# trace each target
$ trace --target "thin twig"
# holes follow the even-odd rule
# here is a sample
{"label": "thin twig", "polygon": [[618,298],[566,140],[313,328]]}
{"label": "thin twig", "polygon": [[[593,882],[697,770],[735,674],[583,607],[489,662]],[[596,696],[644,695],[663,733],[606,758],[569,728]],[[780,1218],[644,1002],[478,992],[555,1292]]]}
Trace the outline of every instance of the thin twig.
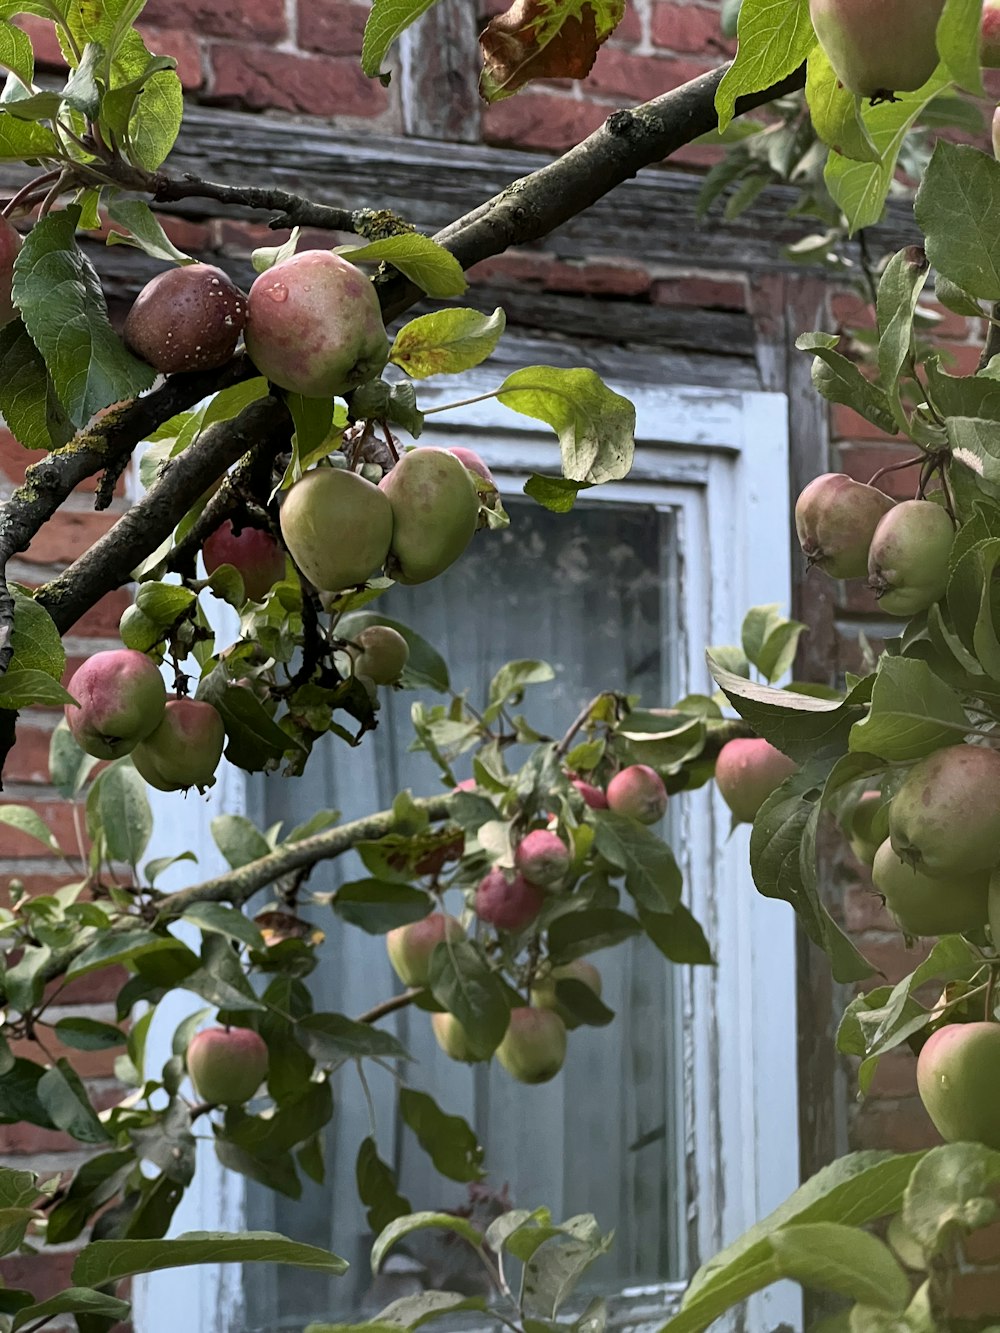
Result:
{"label": "thin twig", "polygon": [[413,1003],[416,998],[424,993],[423,988],[412,988],[381,1002],[357,1017],[354,1021],[358,1023],[373,1024],[389,1014],[399,1011]]}

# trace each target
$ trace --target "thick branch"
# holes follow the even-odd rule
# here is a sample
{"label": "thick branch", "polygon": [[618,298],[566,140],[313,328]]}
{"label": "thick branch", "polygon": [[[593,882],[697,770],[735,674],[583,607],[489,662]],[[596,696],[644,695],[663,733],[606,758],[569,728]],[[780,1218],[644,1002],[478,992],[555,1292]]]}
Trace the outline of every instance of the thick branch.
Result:
{"label": "thick branch", "polygon": [[180,519],[219,476],[255,446],[271,444],[275,453],[287,447],[292,422],[281,399],[266,397],[249,404],[234,420],[211,424],[200,439],[165,464],[160,477],[143,498],[129,509],[113,528],[83,554],[65,572],[38,591],[37,600],[49,611],[60,631],[64,633],[107,592],[130,581],[132,570],[173,531]]}

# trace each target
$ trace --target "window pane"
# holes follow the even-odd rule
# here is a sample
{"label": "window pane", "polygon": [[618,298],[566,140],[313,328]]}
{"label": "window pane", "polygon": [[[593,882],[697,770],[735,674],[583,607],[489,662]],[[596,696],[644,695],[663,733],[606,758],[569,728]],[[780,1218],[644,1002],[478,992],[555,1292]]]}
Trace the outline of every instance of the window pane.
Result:
{"label": "window pane", "polygon": [[[375,1067],[370,1074],[379,1151],[399,1171],[400,1187],[415,1209],[471,1207],[484,1225],[506,1200],[518,1207],[550,1206],[557,1218],[590,1211],[617,1239],[594,1279],[605,1289],[678,1277],[681,1183],[678,1172],[675,972],[644,939],[596,958],[616,1021],[607,1028],[572,1032],[564,1072],[542,1088],[519,1085],[495,1065],[470,1067],[451,1062],[436,1047],[426,1013],[410,1009],[395,1017],[396,1031],[414,1058],[410,1081],[474,1124],[487,1148],[488,1180],[473,1191],[438,1176],[408,1129],[395,1123],[392,1081]],[[467,554],[440,579],[416,588],[396,587],[378,606],[417,629],[445,655],[455,688],[479,700],[492,674],[507,660],[538,657],[553,664],[557,680],[528,690],[520,708],[538,729],[559,736],[590,697],[606,686],[623,689],[654,705],[675,696],[677,548],[673,513],[639,505],[582,504],[571,515],[553,515],[522,500],[510,500],[511,529],[478,537]],[[359,1143],[370,1132],[369,1113],[354,1070],[344,1070],[335,1089],[337,1112],[328,1137],[328,1186],[305,1185],[301,1201],[286,1201],[250,1184],[250,1224],[329,1246],[352,1261],[351,1273],[335,1282],[292,1270],[247,1271],[248,1325],[253,1328],[295,1327],[311,1318],[355,1317],[421,1287],[476,1290],[479,1262],[458,1244],[415,1239],[409,1260],[372,1287],[364,1211],[354,1198],[354,1163]],[[298,822],[325,805],[341,809],[346,820],[385,806],[402,786],[422,795],[439,789],[436,770],[425,754],[408,754],[410,693],[384,691],[380,727],[356,752],[335,741],[318,748],[305,780],[259,779],[255,792],[265,821]],[[327,937],[320,966],[310,979],[318,1008],[358,1014],[398,989],[381,941],[315,912]],[[315,869],[309,887],[323,891],[362,872],[355,857]]]}

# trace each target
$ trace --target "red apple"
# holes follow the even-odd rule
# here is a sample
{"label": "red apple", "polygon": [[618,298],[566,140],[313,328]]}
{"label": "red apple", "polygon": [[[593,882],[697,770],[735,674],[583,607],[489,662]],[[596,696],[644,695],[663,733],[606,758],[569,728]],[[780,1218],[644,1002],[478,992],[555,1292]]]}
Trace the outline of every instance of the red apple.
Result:
{"label": "red apple", "polygon": [[607,802],[611,810],[634,819],[643,824],[654,824],[662,818],[665,812],[668,798],[665,786],[656,771],[647,765],[636,764],[626,767],[613,777],[607,788]]}
{"label": "red apple", "polygon": [[509,880],[503,870],[494,867],[480,882],[476,890],[474,901],[474,909],[479,919],[502,930],[521,931],[537,918],[544,903],[544,893],[539,887],[526,880],[522,874],[517,873]]}
{"label": "red apple", "polygon": [[581,796],[588,807],[598,809],[605,809],[609,808],[608,800],[604,792],[598,787],[579,779],[575,779],[572,783]]}
{"label": "red apple", "polygon": [[559,836],[548,829],[536,829],[529,832],[519,843],[515,851],[514,862],[516,869],[531,883],[544,887],[554,886],[565,878],[571,859],[569,849]]}
{"label": "red apple", "polygon": [[765,800],[798,767],[795,763],[765,740],[758,738],[739,738],[728,742],[721,749],[716,761],[715,778],[719,791],[737,821],[751,823]]}
{"label": "red apple", "polygon": [[981,1143],[994,1150],[1000,1150],[1000,1024],[993,1022],[949,1023],[931,1035],[921,1050],[917,1064],[917,1081],[920,1097],[933,1123],[946,1142],[968,1141]]}
{"label": "red apple", "polygon": [[262,1038],[251,1029],[215,1027],[202,1030],[195,1034],[187,1048],[187,1068],[199,1096],[204,1101],[214,1105],[240,1104],[252,1098],[265,1078],[268,1066],[268,1049]]}
{"label": "red apple", "polygon": [[157,728],[163,718],[166,701],[166,690],[161,674],[153,662],[141,652],[125,648],[98,652],[80,666],[69,681],[67,689],[77,703],[65,705],[65,716],[71,732],[79,745],[87,753],[100,759],[114,759],[130,753]]}
{"label": "red apple", "polygon": [[205,540],[202,551],[206,572],[210,575],[222,565],[232,565],[241,576],[247,598],[256,602],[262,601],[273,586],[285,577],[286,565],[285,553],[270,534],[257,527],[243,525],[237,532],[231,520],[227,519]]}
{"label": "red apple", "polygon": [[179,791],[195,786],[201,791],[213,785],[225,742],[224,724],[218,710],[206,702],[182,698],[168,701],[158,727],[132,751],[133,764],[142,777],[152,786],[163,791]]}
{"label": "red apple", "polygon": [[390,962],[401,981],[408,987],[422,987],[428,984],[431,956],[439,943],[465,938],[465,932],[460,922],[448,914],[436,912],[418,921],[391,930],[386,937],[386,946]]}

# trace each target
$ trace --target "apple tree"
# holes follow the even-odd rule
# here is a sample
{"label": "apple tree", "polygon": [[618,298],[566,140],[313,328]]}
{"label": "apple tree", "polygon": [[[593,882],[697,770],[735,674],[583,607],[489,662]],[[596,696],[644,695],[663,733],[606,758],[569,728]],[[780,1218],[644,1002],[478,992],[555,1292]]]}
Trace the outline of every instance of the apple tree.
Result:
{"label": "apple tree", "polygon": [[[907,936],[939,936],[928,958],[896,987],[878,986],[848,1004],[837,1039],[868,1087],[880,1056],[904,1042],[919,1052],[919,1091],[947,1146],[923,1154],[857,1153],[833,1163],[694,1277],[672,1333],[701,1330],[760,1287],[786,1277],[842,1301],[827,1330],[947,1329],[963,1276],[965,1237],[997,1217],[1000,921],[1000,653],[994,580],[1000,549],[999,253],[984,221],[1000,202],[1000,164],[976,148],[933,137],[942,123],[968,127],[986,63],[998,62],[995,4],[978,0],[742,0],[736,60],[609,121],[581,144],[430,238],[384,207],[329,208],[261,183],[234,187],[170,174],[167,160],[184,112],[172,58],[149,52],[134,27],[141,0],[11,0],[0,19],[2,156],[25,170],[0,219],[0,412],[24,447],[46,449],[0,513],[0,754],[9,753],[24,709],[63,707],[49,757],[53,784],[80,809],[87,837],[66,849],[30,807],[0,804],[0,818],[66,859],[68,885],[37,897],[12,884],[1,917],[0,1121],[62,1130],[95,1152],[72,1176],[0,1171],[3,1247],[87,1240],[59,1297],[0,1288],[0,1316],[16,1331],[71,1313],[84,1333],[109,1327],[129,1311],[117,1284],[132,1274],[200,1262],[287,1262],[339,1273],[337,1255],[269,1233],[164,1235],[195,1170],[195,1122],[208,1126],[222,1165],[280,1189],[303,1176],[322,1181],[331,1074],[345,1063],[387,1065],[398,1077],[405,1118],[441,1173],[475,1181],[485,1152],[469,1125],[405,1083],[406,1051],[380,1022],[404,1005],[424,1010],[441,1049],[458,1062],[496,1061],[524,1085],[556,1079],[576,1027],[613,1023],[591,955],[645,933],[669,964],[711,964],[708,939],[686,906],[678,863],[656,829],[669,801],[714,778],[736,822],[752,823],[750,862],[759,892],[787,901],[842,983],[875,973],[828,912],[816,885],[820,822],[839,823]],[[705,692],[679,701],[634,699],[609,682],[561,736],[546,736],[520,708],[553,671],[537,660],[501,666],[481,701],[454,690],[434,646],[378,610],[388,587],[429,583],[508,521],[490,470],[474,452],[421,447],[420,381],[486,363],[504,332],[503,311],[435,309],[385,333],[418,299],[460,297],[471,264],[548,233],[643,168],[703,134],[729,150],[705,184],[705,204],[783,173],[825,224],[808,257],[836,262],[838,240],[878,220],[889,192],[909,189],[924,242],[867,267],[878,335],[859,361],[822,330],[801,332],[817,392],[913,443],[913,499],[899,502],[838,474],[817,478],[798,499],[794,522],[816,578],[866,578],[901,633],[839,692],[785,684],[802,628],[768,606],[749,609],[739,645],[709,650]],[[316,743],[378,746],[379,691],[436,688],[443,702],[414,709],[416,737],[440,788],[345,824],[331,811],[287,831],[228,815],[213,830],[230,872],[164,893],[156,880],[190,855],[150,861],[148,787],[204,791],[223,759],[249,772],[307,773]],[[511,1210],[484,1232],[457,1215],[411,1211],[372,1134],[359,1145],[357,1185],[377,1239],[372,1266],[413,1231],[442,1226],[472,1247],[496,1288],[495,1318],[526,1333],[552,1329],[577,1280],[611,1243],[597,1218]],[[507,375],[489,396],[556,431],[563,472],[527,480],[530,498],[563,513],[582,490],[624,477],[632,466],[634,410],[591,370],[528,366]],[[519,0],[484,32],[483,96],[495,100],[542,76],[582,77],[624,13],[625,0]],[[362,1015],[317,1012],[310,988],[317,934],[299,913],[310,868],[354,849],[368,873],[324,902],[345,924],[382,934],[402,989]],[[173,246],[151,206],[195,196],[267,213],[292,239],[256,252],[250,292]],[[101,508],[141,446],[141,498],[58,578],[31,590],[1,572],[90,476]],[[164,264],[115,333],[98,271],[77,242],[109,219],[112,242],[136,245]],[[951,376],[918,337],[915,312],[932,273],[943,306],[990,324],[979,373]],[[63,637],[109,588],[136,585],[117,648],[94,654],[65,684]],[[113,1023],[46,1014],[68,981],[116,965],[127,969]],[[49,1037],[75,1050],[120,1049],[121,1099],[98,1111],[70,1058],[50,1058]],[[362,63],[376,78],[399,31],[429,8],[427,0],[373,0]],[[52,21],[71,70],[62,89],[36,82],[31,43],[9,20],[24,10]],[[163,1068],[148,1068],[146,1038],[156,1007],[176,988],[198,995],[207,1007],[180,1025]],[[396,1304],[365,1328],[412,1327],[484,1301],[436,1291]],[[352,246],[301,249],[303,226],[353,233]],[[221,641],[211,611],[221,601],[238,612],[239,636]],[[595,1300],[573,1327],[600,1333],[607,1311]],[[735,135],[733,117],[770,106]],[[456,781],[458,757],[471,759],[473,778]]]}

